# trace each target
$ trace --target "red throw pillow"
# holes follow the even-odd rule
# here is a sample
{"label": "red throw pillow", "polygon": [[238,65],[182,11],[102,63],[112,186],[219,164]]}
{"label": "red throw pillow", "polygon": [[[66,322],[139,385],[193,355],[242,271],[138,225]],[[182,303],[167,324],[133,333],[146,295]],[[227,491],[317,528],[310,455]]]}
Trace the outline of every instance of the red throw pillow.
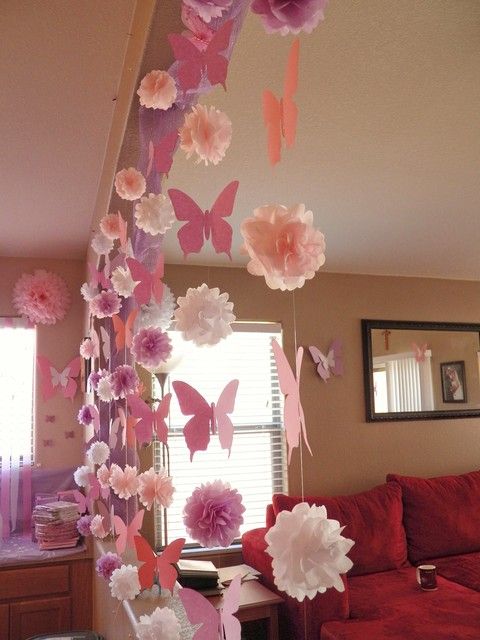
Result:
{"label": "red throw pillow", "polygon": [[404,510],[404,524],[406,532],[409,558],[412,563],[417,563],[425,559],[471,552],[480,550],[480,470],[466,474],[425,479],[391,474],[387,474],[387,480],[393,485],[400,486],[402,490]]}
{"label": "red throw pillow", "polygon": [[[304,501],[311,505],[322,505],[326,507],[328,517],[339,521],[340,525],[345,527],[343,535],[354,540],[355,544],[348,554],[354,565],[348,575],[359,575],[399,568],[407,564],[407,551],[405,533],[402,523],[402,501],[400,488],[392,483],[379,486],[360,494],[332,497],[305,497]],[[284,510],[291,511],[296,504],[302,502],[302,497],[292,497],[281,494],[275,494],[272,501],[275,515]]]}

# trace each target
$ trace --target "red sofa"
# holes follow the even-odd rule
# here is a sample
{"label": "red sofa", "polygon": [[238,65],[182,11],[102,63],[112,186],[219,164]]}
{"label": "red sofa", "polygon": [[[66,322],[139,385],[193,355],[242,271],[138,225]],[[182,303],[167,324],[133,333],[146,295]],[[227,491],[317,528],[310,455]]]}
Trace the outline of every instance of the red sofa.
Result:
{"label": "red sofa", "polygon": [[[462,475],[425,479],[388,474],[386,484],[356,495],[333,497],[305,497],[308,504],[325,505],[329,516],[345,526],[344,535],[356,542],[349,555],[354,564],[344,579],[345,591],[340,593],[333,589],[301,603],[283,593],[284,603],[280,608],[281,640],[480,640],[480,471]],[[242,540],[244,561],[261,572],[263,581],[271,589],[278,592],[274,584],[270,557],[266,552],[265,533],[275,522],[276,515],[283,510],[290,510],[303,499],[276,494],[268,508],[266,527],[245,533]],[[428,560],[438,567],[438,591],[424,593],[416,583],[415,566]]]}

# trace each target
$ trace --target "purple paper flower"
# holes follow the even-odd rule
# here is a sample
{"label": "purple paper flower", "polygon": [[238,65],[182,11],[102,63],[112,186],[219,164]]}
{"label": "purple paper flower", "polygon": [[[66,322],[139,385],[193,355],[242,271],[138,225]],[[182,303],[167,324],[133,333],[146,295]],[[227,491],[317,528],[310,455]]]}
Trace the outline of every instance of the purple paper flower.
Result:
{"label": "purple paper flower", "polygon": [[214,18],[221,17],[223,13],[232,5],[232,0],[183,0],[185,5],[193,9],[204,22],[209,23]]}
{"label": "purple paper flower", "polygon": [[158,327],[149,327],[140,329],[133,337],[131,350],[137,362],[147,369],[154,369],[158,367],[161,362],[165,362],[170,356],[172,349],[171,342],[169,336]]}
{"label": "purple paper flower", "polygon": [[116,553],[108,552],[97,559],[96,563],[96,571],[98,575],[109,581],[114,570],[119,569],[122,565],[122,559]]}
{"label": "purple paper flower", "polygon": [[96,391],[98,386],[99,381],[103,378],[109,375],[108,371],[104,369],[100,369],[100,370],[92,372],[89,377],[88,380],[91,387],[94,391]]}
{"label": "purple paper flower", "polygon": [[139,379],[137,374],[131,365],[121,365],[116,367],[110,376],[110,382],[115,399],[124,398],[129,394],[133,394],[137,391],[139,383]]}
{"label": "purple paper flower", "polygon": [[320,21],[324,19],[324,10],[329,0],[254,0],[251,7],[253,12],[260,15],[265,29],[268,33],[278,32],[282,35],[286,35],[290,33],[297,34],[302,31],[310,33],[316,28]]}
{"label": "purple paper flower", "polygon": [[110,317],[119,313],[121,306],[121,300],[115,291],[110,290],[103,290],[92,299],[89,304],[91,315],[100,318]]}
{"label": "purple paper flower", "polygon": [[90,525],[93,518],[93,515],[84,515],[78,519],[77,524],[76,522],[77,529],[80,535],[87,537],[91,535]]}
{"label": "purple paper flower", "polygon": [[87,426],[91,425],[95,417],[94,413],[91,409],[96,409],[91,405],[83,405],[79,411],[77,418],[79,423],[82,425]]}
{"label": "purple paper flower", "polygon": [[197,487],[188,499],[184,508],[184,524],[189,535],[205,547],[228,547],[240,533],[239,529],[243,521],[242,513],[246,510],[242,503],[242,497],[236,489],[232,489],[228,483],[224,483],[220,480],[216,480],[212,483],[207,483]]}

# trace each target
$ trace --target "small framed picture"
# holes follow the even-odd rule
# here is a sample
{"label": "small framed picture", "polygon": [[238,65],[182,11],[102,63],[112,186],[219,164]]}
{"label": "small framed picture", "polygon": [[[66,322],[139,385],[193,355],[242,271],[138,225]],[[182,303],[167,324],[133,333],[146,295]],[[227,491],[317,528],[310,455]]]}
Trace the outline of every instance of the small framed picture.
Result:
{"label": "small framed picture", "polygon": [[445,362],[440,364],[441,372],[442,389],[443,403],[463,403],[467,402],[467,397],[465,373],[465,361],[454,361],[452,362]]}

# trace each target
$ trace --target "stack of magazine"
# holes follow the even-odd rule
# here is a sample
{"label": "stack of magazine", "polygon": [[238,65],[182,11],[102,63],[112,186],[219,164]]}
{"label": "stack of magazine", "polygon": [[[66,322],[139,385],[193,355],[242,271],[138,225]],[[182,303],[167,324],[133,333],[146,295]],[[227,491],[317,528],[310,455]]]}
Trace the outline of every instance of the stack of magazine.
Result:
{"label": "stack of magazine", "polygon": [[214,593],[219,592],[218,583],[218,570],[212,562],[186,559],[182,559],[177,562],[178,581],[182,586],[201,591],[206,591]]}

